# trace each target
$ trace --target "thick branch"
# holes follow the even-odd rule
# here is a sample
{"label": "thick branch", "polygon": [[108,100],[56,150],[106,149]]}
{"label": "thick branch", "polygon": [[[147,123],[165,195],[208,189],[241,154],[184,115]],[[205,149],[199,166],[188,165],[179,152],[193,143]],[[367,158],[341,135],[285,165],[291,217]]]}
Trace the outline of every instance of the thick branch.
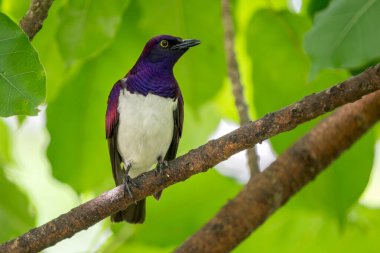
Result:
{"label": "thick branch", "polygon": [[53,0],[31,0],[31,2],[28,10],[26,15],[21,19],[20,24],[21,27],[28,36],[30,40],[32,40],[36,34],[42,27],[43,22],[47,18],[49,9],[51,5],[53,2]]}
{"label": "thick branch", "polygon": [[[187,179],[193,175],[205,171],[234,154],[282,132],[291,130],[298,125],[347,103],[353,102],[365,95],[380,89],[380,65],[376,65],[359,75],[320,93],[311,95],[279,111],[269,114],[257,121],[251,122],[228,134],[218,139],[210,141],[206,144],[170,162],[164,173],[164,177],[156,176],[153,171],[143,174],[134,180],[137,186],[131,188],[135,197],[131,198],[124,194],[123,186],[116,187],[98,197],[79,206],[51,221],[37,228],[31,230],[25,234],[0,246],[0,252],[37,252],[73,235],[78,232],[91,226],[113,213],[126,208],[129,204],[142,199],[171,185]],[[261,201],[265,201],[271,191],[261,191]],[[258,176],[266,178],[269,172]],[[283,179],[276,178],[277,182]],[[280,204],[276,202],[276,207]]]}
{"label": "thick branch", "polygon": [[[227,58],[227,62],[228,74],[232,85],[232,89],[235,100],[235,105],[237,109],[239,115],[240,121],[240,126],[250,122],[248,107],[245,101],[243,87],[241,80],[237,61],[234,49],[235,44],[234,41],[234,33],[233,22],[230,7],[230,0],[221,0],[222,10],[222,16],[224,31],[224,35],[225,51]],[[256,152],[255,147],[247,150],[248,165],[249,165],[251,176],[252,176],[260,172],[258,165],[258,157]]]}
{"label": "thick branch", "polygon": [[246,238],[274,212],[288,201],[293,195],[314,178],[344,151],[348,148],[370,128],[380,117],[380,90],[354,103],[346,105],[331,116],[319,124],[310,132],[293,145],[262,173],[258,176],[251,179],[245,187],[234,200],[228,202],[211,221],[183,244],[176,252],[197,252],[212,253],[229,252]]}

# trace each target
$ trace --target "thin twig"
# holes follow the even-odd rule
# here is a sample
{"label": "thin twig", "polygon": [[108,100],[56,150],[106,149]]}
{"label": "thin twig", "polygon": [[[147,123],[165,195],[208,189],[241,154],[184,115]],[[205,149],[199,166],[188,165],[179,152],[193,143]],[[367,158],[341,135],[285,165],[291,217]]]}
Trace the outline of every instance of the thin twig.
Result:
{"label": "thin twig", "polygon": [[[244,95],[243,85],[242,85],[237,61],[234,49],[235,45],[234,40],[234,33],[233,22],[231,13],[230,2],[229,0],[221,0],[222,10],[222,16],[224,31],[225,52],[227,57],[227,62],[228,74],[232,85],[232,89],[235,100],[235,105],[237,109],[239,115],[240,121],[240,125],[246,124],[251,121],[249,114],[248,107],[245,100]],[[258,164],[258,157],[255,146],[252,148],[247,150],[248,165],[250,169],[251,177],[260,172]]]}
{"label": "thin twig", "polygon": [[229,202],[200,230],[185,242],[176,252],[189,252],[220,253],[229,252],[246,238],[264,222],[272,214],[283,205],[303,187],[312,180],[343,152],[362,136],[380,117],[380,90],[352,104],[347,104],[319,124],[284,153],[261,174],[251,179],[244,189],[240,192],[236,198]]}
{"label": "thin twig", "polygon": [[31,40],[32,40],[36,34],[42,27],[43,22],[47,18],[49,9],[52,4],[54,0],[31,0],[31,2],[28,10],[25,16],[21,19],[20,24],[21,27],[28,36],[30,41]]}
{"label": "thin twig", "polygon": [[[207,171],[210,168],[234,154],[250,147],[264,140],[274,136],[282,132],[290,130],[305,122],[315,118],[340,106],[355,101],[368,94],[380,89],[380,65],[376,65],[357,76],[319,93],[311,95],[279,111],[269,114],[255,122],[251,122],[220,138],[210,141],[206,144],[189,152],[185,155],[169,162],[163,176],[156,176],[154,171],[142,174],[134,180],[136,186],[132,187],[133,199],[128,194],[124,194],[124,190],[122,185],[102,194],[102,195],[79,206],[51,221],[24,234],[17,238],[0,245],[0,252],[38,252],[64,239],[72,236],[76,233],[91,226],[110,215],[125,208],[130,204],[142,199],[178,182],[183,181],[195,174]],[[258,188],[253,196],[257,196],[257,200],[261,201],[265,204],[272,204],[268,212],[263,212],[266,216],[282,204],[283,198],[278,195],[273,187],[266,189]],[[259,188],[261,180],[267,180],[269,172],[261,173],[252,179],[249,188],[252,184]],[[278,183],[274,186],[281,185],[282,180],[288,180],[282,178],[270,178]],[[295,184],[293,190],[298,190],[301,184]],[[241,218],[248,216],[249,212],[245,212],[243,216],[239,214]],[[242,208],[250,204],[250,198]],[[289,173],[289,177],[295,177]],[[258,210],[268,210],[260,208]]]}

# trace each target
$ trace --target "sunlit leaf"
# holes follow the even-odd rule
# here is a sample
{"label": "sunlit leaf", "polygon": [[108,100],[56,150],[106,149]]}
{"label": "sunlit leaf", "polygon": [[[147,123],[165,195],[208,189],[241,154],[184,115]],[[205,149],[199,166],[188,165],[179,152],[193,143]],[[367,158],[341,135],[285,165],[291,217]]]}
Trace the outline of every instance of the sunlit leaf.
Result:
{"label": "sunlit leaf", "polygon": [[123,12],[129,1],[125,0],[114,0],[110,1],[94,0],[72,0],[67,2],[62,11],[60,17],[60,24],[57,32],[57,38],[63,58],[68,62],[80,59],[86,58],[104,48],[111,42],[115,35],[118,27],[121,21]]}
{"label": "sunlit leaf", "polygon": [[10,146],[9,133],[8,128],[4,122],[0,120],[0,166],[9,163],[11,160]]}
{"label": "sunlit leaf", "polygon": [[39,61],[37,53],[31,45],[27,37],[19,27],[5,15],[0,12],[0,116],[6,117],[13,115],[36,115],[38,111],[37,106],[44,102],[46,90],[45,85],[45,76],[43,68]]}
{"label": "sunlit leaf", "polygon": [[305,48],[313,62],[311,75],[312,79],[320,70],[328,68],[357,68],[367,63],[380,57],[380,35],[376,24],[380,23],[380,0],[335,0],[323,11],[316,16],[314,25],[310,31],[305,35]]}

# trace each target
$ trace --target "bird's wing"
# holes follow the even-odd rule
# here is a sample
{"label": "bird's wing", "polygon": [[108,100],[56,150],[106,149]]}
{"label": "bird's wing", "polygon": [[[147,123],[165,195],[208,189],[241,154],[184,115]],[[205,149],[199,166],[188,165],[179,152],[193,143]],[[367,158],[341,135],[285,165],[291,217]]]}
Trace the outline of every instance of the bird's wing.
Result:
{"label": "bird's wing", "polygon": [[116,185],[123,184],[123,172],[121,166],[122,159],[118,151],[117,147],[118,123],[119,119],[118,106],[119,96],[122,89],[119,80],[114,86],[109,96],[107,105],[106,118],[106,137],[108,142],[108,146],[110,158],[112,166],[113,175]]}
{"label": "bird's wing", "polygon": [[174,125],[173,136],[172,141],[168,150],[165,156],[165,161],[169,161],[175,158],[176,156],[180,138],[181,138],[183,125],[184,115],[184,104],[182,96],[180,92],[178,98],[177,106],[176,110],[173,111]]}

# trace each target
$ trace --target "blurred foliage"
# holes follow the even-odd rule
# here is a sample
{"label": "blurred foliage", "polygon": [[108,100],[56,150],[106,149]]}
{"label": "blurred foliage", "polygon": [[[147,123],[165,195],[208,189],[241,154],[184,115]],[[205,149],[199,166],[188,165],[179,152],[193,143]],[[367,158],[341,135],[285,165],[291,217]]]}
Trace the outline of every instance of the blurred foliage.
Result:
{"label": "blurred foliage", "polygon": [[3,242],[18,236],[23,233],[34,227],[34,219],[31,214],[30,209],[29,201],[25,195],[17,188],[15,184],[11,183],[6,177],[3,169],[0,164],[0,194],[1,198],[0,205],[0,242]]}
{"label": "blurred foliage", "polygon": [[5,117],[15,115],[36,115],[38,111],[37,106],[44,102],[46,89],[45,86],[45,76],[43,68],[40,63],[36,52],[29,42],[28,38],[20,28],[8,17],[0,12],[0,98],[0,116]]}
{"label": "blurred foliage", "polygon": [[1,198],[0,205],[0,242],[3,242],[19,235],[34,226],[34,219],[31,213],[31,209],[29,201],[25,195],[18,188],[13,182],[9,181],[6,175],[4,167],[13,162],[11,151],[11,145],[10,134],[7,125],[0,119],[0,194]]}
{"label": "blurred foliage", "polygon": [[[72,187],[79,196],[92,196],[112,187],[113,182],[105,135],[104,124],[107,96],[114,83],[126,74],[135,62],[147,40],[156,34],[171,34],[187,38],[196,38],[202,41],[201,46],[191,49],[175,67],[175,74],[183,92],[185,103],[185,121],[183,137],[179,149],[179,155],[205,143],[222,118],[237,120],[231,89],[227,80],[219,0],[205,1],[152,1],[131,1],[67,0],[54,2],[42,29],[32,41],[46,72],[47,84],[47,128],[51,137],[47,153],[54,177]],[[351,73],[356,73],[379,58],[377,45],[379,39],[376,27],[380,5],[378,0],[345,0],[323,1],[305,0],[300,13],[288,10],[289,1],[235,0],[233,4],[236,39],[236,49],[250,108],[257,117],[282,108],[313,92],[317,92],[348,78]],[[374,131],[369,133],[282,208],[238,248],[235,252],[356,252],[360,250],[367,252],[379,252],[380,246],[378,242],[380,217],[378,210],[371,210],[357,203],[367,183],[373,165],[375,136]],[[103,239],[98,252],[167,252],[172,250],[209,220],[228,199],[233,198],[241,188],[236,182],[212,170],[166,189],[160,202],[148,197],[146,223],[141,226],[105,223],[110,234]],[[0,240],[4,241],[35,226],[31,217],[29,201],[0,169]],[[316,124],[319,118],[273,138],[272,144],[277,153],[281,153]],[[6,167],[12,163],[11,139],[6,125],[0,120],[0,167]],[[28,1],[1,0],[0,9],[16,23],[28,9]],[[6,60],[11,70],[27,66],[39,67],[28,62],[28,58]],[[33,49],[24,35],[20,45]],[[46,92],[39,92],[38,104],[42,102]],[[94,238],[83,241],[93,247]],[[27,77],[29,81],[38,82],[38,78]],[[0,92],[1,102],[8,96]],[[0,52],[5,48],[0,38]],[[1,14],[1,20],[11,21]],[[11,22],[13,29],[18,28]]]}
{"label": "blurred foliage", "polygon": [[123,12],[129,1],[123,0],[104,1],[100,0],[71,0],[63,7],[60,13],[59,26],[57,30],[57,40],[62,57],[68,62],[79,59],[83,59],[99,51],[112,41],[120,24]]}
{"label": "blurred foliage", "polygon": [[358,204],[350,211],[350,219],[344,230],[340,229],[335,220],[323,215],[317,211],[309,210],[300,210],[292,206],[293,201],[290,201],[286,207],[279,210],[267,221],[265,225],[258,229],[249,239],[244,241],[234,252],[282,252],[286,253],[295,252],[341,252],[350,253],[363,252],[374,253],[380,251],[380,244],[377,242],[380,235],[380,210],[371,210]]}

